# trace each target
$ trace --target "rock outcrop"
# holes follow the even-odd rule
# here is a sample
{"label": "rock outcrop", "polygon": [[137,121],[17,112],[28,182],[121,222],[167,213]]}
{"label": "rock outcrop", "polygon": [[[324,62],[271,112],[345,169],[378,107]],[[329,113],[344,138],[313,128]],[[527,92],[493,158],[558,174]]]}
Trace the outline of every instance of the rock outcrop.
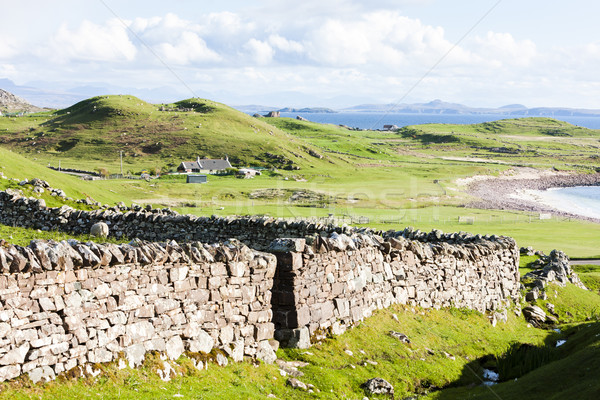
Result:
{"label": "rock outcrop", "polygon": [[38,107],[32,105],[23,99],[7,91],[0,89],[0,112],[3,113],[33,112],[42,111],[42,109]]}
{"label": "rock outcrop", "polygon": [[549,282],[553,282],[554,281],[563,286],[568,282],[569,282],[583,289],[587,289],[578,276],[572,269],[568,257],[564,252],[557,250],[552,250],[549,256],[543,256],[538,260],[536,269],[526,274],[524,278],[533,278],[536,286],[543,288]]}
{"label": "rock outcrop", "polygon": [[362,386],[366,393],[370,395],[388,395],[393,397],[394,393],[394,389],[392,385],[387,381],[382,378],[372,378],[365,382]]}

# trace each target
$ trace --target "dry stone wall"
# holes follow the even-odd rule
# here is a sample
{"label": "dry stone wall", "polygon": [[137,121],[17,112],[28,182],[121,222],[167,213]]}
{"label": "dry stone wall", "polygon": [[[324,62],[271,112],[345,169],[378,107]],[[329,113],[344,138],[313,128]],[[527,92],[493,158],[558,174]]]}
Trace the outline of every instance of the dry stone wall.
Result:
{"label": "dry stone wall", "polygon": [[170,211],[164,211],[159,209],[122,212],[118,208],[106,210],[82,211],[66,206],[58,208],[48,208],[42,199],[22,197],[14,193],[0,192],[0,224],[46,230],[55,230],[78,234],[89,234],[91,228],[95,223],[104,222],[108,225],[111,237],[137,238],[149,241],[158,241],[175,240],[179,242],[200,241],[204,243],[215,243],[235,238],[256,249],[265,249],[273,240],[283,237],[305,237],[321,233],[327,234],[332,232],[345,233],[353,232],[353,228],[328,225],[307,221],[288,222],[284,220],[267,217],[201,217],[190,215],[179,215]]}
{"label": "dry stone wall", "polygon": [[335,234],[326,239],[319,238],[308,247],[303,240],[280,241],[273,249],[279,259],[273,290],[273,307],[277,338],[285,344],[304,347],[308,345],[307,339],[318,331],[329,330],[335,334],[342,333],[349,327],[369,316],[374,310],[388,307],[392,304],[409,304],[426,308],[461,307],[483,311],[500,309],[508,305],[508,300],[517,298],[519,292],[518,249],[513,239],[504,237],[480,238],[472,236],[468,240],[452,243],[442,240],[424,242],[407,239],[401,234],[391,235],[384,239],[371,235],[356,235],[352,237]]}
{"label": "dry stone wall", "polygon": [[184,351],[207,352],[216,347],[237,361],[247,356],[274,361],[275,338],[286,346],[309,347],[311,337],[324,332],[339,334],[377,310],[396,303],[435,308],[454,306],[496,312],[519,294],[518,249],[514,240],[506,237],[407,230],[385,232],[320,224],[309,221],[289,222],[267,218],[213,218],[177,215],[167,210],[135,211],[104,210],[83,212],[69,207],[49,208],[39,199],[22,197],[15,193],[0,192],[0,224],[86,234],[96,222],[107,223],[111,236],[134,238],[129,244],[32,241],[28,247],[12,246],[0,241],[0,381],[26,373],[35,380],[51,377],[86,363],[108,362],[123,354],[131,366],[139,364],[147,351],[158,350],[175,359]]}
{"label": "dry stone wall", "polygon": [[53,378],[58,374],[89,363],[111,362],[123,353],[131,367],[140,364],[149,350],[162,351],[175,360],[185,351],[209,353],[213,348],[220,349],[239,362],[245,355],[273,361],[274,353],[269,342],[274,333],[271,306],[271,287],[276,265],[275,256],[252,250],[245,246],[231,243],[217,246],[209,246],[196,243],[180,246],[173,242],[163,244],[138,242],[133,245],[99,245],[94,243],[33,241],[29,247],[0,245],[0,381],[27,373],[34,381]]}

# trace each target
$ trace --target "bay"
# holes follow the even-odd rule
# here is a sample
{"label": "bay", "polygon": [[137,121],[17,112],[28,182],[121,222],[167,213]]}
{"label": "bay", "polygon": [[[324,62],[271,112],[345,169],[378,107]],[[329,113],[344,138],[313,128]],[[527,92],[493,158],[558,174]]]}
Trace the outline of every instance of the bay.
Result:
{"label": "bay", "polygon": [[600,186],[589,186],[585,187],[579,186],[578,187],[554,188],[542,191],[531,191],[537,201],[562,211],[593,218],[600,218]]}
{"label": "bay", "polygon": [[[495,114],[417,114],[395,113],[344,112],[334,113],[313,113],[281,112],[282,117],[296,118],[296,116],[300,116],[310,121],[321,123],[340,125],[363,129],[383,129],[383,125],[396,125],[400,127],[411,125],[434,123],[457,124],[473,124],[494,121],[504,119],[531,117],[526,115],[515,115],[507,116]],[[600,129],[600,117],[559,116],[553,118],[591,129]]]}

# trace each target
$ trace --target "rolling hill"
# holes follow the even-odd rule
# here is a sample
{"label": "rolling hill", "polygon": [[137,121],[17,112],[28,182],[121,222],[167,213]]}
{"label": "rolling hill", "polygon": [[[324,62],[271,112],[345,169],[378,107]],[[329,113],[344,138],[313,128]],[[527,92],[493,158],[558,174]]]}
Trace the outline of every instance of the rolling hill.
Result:
{"label": "rolling hill", "polygon": [[[85,181],[71,175],[61,173],[47,168],[35,161],[26,158],[16,153],[4,148],[0,147],[0,172],[6,179],[0,179],[0,191],[10,187],[26,190],[31,188],[30,186],[22,187],[18,186],[17,182],[24,179],[38,178],[47,181],[52,187],[62,189],[66,192],[68,196],[77,199],[84,198],[88,196],[98,201],[103,202],[114,203],[119,202],[121,198],[117,191],[118,187],[113,190],[108,191],[89,181]],[[57,206],[57,202],[51,202],[47,201],[49,206]],[[26,193],[28,196],[32,193]]]}
{"label": "rolling hill", "polygon": [[337,158],[323,159],[309,155],[317,149],[271,125],[267,121],[254,118],[222,104],[202,99],[190,99],[170,104],[151,104],[132,96],[120,95],[94,97],[80,102],[68,108],[53,112],[30,114],[17,118],[3,118],[0,122],[0,145],[20,152],[34,154],[39,158],[51,162],[60,159],[81,160],[93,166],[117,162],[120,150],[131,165],[138,160],[151,161],[162,168],[173,169],[183,160],[197,157],[220,158],[227,155],[234,165],[253,165],[293,170],[330,162],[340,162]]}

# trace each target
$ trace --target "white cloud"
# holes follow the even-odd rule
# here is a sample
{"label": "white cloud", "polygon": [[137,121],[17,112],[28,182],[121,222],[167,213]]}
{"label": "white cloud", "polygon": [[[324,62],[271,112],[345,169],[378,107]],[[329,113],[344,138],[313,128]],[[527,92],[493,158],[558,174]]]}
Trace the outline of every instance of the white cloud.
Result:
{"label": "white cloud", "polygon": [[340,66],[355,64],[363,64],[367,62],[368,55],[371,50],[371,43],[365,32],[358,27],[352,27],[352,22],[344,22],[337,20],[329,19],[319,28],[309,34],[306,46],[309,50],[309,55],[315,62],[326,64]]}
{"label": "white cloud", "polygon": [[253,22],[244,21],[238,14],[226,11],[226,12],[211,13],[199,22],[200,29],[203,34],[221,37],[234,36],[243,33],[252,32],[255,28],[255,23]]}
{"label": "white cloud", "polygon": [[187,31],[181,33],[180,37],[172,43],[161,43],[156,46],[158,52],[168,64],[170,62],[183,65],[193,63],[217,62],[221,60],[220,55],[207,47],[206,42],[195,33]]}
{"label": "white cloud", "polygon": [[16,67],[14,65],[10,64],[0,64],[0,76],[7,77],[11,77],[15,75],[18,72]]}
{"label": "white cloud", "polygon": [[293,53],[302,53],[304,50],[304,46],[299,42],[287,39],[283,37],[278,34],[271,34],[268,39],[269,44],[275,48],[284,52]]}
{"label": "white cloud", "polygon": [[274,55],[274,50],[268,43],[252,38],[244,45],[244,49],[248,52],[251,58],[256,64],[263,65],[269,64],[272,60]]}
{"label": "white cloud", "polygon": [[476,37],[475,40],[476,45],[474,50],[481,59],[496,66],[500,67],[508,65],[521,66],[529,66],[537,54],[536,45],[530,40],[517,41],[510,33],[499,33],[489,31],[485,37]]}
{"label": "white cloud", "polygon": [[452,44],[444,38],[444,32],[442,28],[425,25],[418,20],[405,17],[394,11],[378,11],[361,15],[360,19],[350,20],[343,20],[330,19],[317,29],[308,34],[306,46],[309,50],[310,57],[317,62],[334,66],[362,65],[366,64],[377,65],[383,68],[387,66],[415,66],[423,62],[432,62],[436,60],[451,48]]}
{"label": "white cloud", "polygon": [[15,43],[13,39],[9,37],[4,36],[0,36],[0,60],[5,59],[7,60],[13,57],[17,54],[17,47],[12,43]]}
{"label": "white cloud", "polygon": [[[266,0],[257,5],[241,2],[189,7],[189,11],[181,5],[150,6],[144,10],[150,16],[139,17],[135,6],[119,7],[134,35],[117,20],[103,20],[106,14],[88,15],[83,23],[79,15],[68,18],[44,17],[45,30],[27,29],[17,35],[5,25],[0,28],[0,76],[18,77],[21,82],[37,79],[70,81],[85,84],[91,81],[102,81],[140,87],[176,86],[180,84],[143,45],[146,44],[168,64],[177,67],[177,73],[190,86],[215,93],[232,92],[249,94],[293,91],[335,97],[349,94],[377,99],[387,95],[392,102],[419,81],[411,96],[417,101],[439,98],[452,101],[488,101],[500,97],[535,105],[522,97],[549,96],[559,89],[577,99],[576,92],[591,103],[600,95],[600,81],[596,78],[600,57],[600,42],[586,43],[591,34],[551,41],[542,34],[543,24],[530,27],[497,19],[489,26],[504,26],[501,32],[484,32],[477,36],[470,35],[457,46],[452,43],[470,27],[453,18],[462,14],[465,21],[477,20],[471,8],[462,10],[459,5],[447,11],[453,22],[445,22],[441,2],[430,0],[375,0],[368,2],[353,0],[307,0],[300,3],[289,0]],[[421,14],[419,4],[427,4],[428,12]],[[426,80],[418,81],[434,66]],[[55,21],[69,21],[60,27]],[[486,21],[495,17],[492,12]],[[9,36],[20,39],[16,43]]]}
{"label": "white cloud", "polygon": [[[126,29],[121,22],[115,19],[111,19],[103,25],[96,24],[87,20],[83,21],[79,27],[75,30],[70,30],[66,25],[62,25],[51,40],[50,51],[47,55],[57,62],[68,62],[69,60],[100,61],[116,62],[121,61],[130,61],[135,58],[137,51],[136,47],[129,38],[128,33]],[[42,53],[46,52],[44,47]]]}
{"label": "white cloud", "polygon": [[197,33],[200,29],[189,21],[183,19],[172,13],[167,13],[164,17],[141,18],[137,18],[130,24],[130,28],[149,46],[168,43],[174,45],[176,41],[180,40],[182,33],[187,32]]}

